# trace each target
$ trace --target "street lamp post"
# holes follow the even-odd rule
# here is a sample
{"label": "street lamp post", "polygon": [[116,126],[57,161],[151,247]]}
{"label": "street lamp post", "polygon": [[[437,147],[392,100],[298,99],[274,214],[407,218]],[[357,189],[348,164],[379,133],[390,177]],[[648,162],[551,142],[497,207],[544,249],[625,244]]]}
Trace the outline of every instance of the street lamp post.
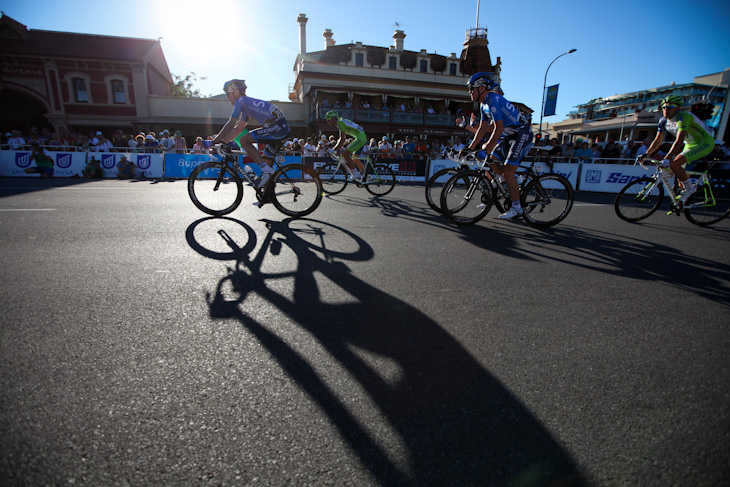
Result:
{"label": "street lamp post", "polygon": [[577,49],[572,49],[558,56],[551,62],[546,71],[544,79],[543,89],[543,93],[541,111],[539,131],[540,136],[542,136],[542,123],[544,111],[545,102],[546,94],[545,92],[546,88],[546,81],[548,72],[553,63],[558,59],[563,56],[577,51]]}

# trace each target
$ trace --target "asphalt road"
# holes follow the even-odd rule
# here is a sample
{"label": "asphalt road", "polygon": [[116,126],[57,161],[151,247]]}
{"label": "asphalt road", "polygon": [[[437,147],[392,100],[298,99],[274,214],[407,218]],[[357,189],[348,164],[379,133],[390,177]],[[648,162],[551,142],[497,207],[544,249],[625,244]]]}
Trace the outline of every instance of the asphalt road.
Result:
{"label": "asphalt road", "polygon": [[521,222],[497,221],[495,210],[476,226],[457,228],[427,208],[421,185],[404,185],[380,200],[355,187],[325,201],[309,220],[288,220],[272,206],[253,208],[251,191],[230,218],[209,219],[189,202],[184,181],[154,182],[0,179],[0,485],[233,485],[728,486],[730,476],[730,221],[705,229],[678,217],[656,214],[640,225],[621,222],[613,213],[612,196],[581,194],[569,218],[553,229],[539,231]]}

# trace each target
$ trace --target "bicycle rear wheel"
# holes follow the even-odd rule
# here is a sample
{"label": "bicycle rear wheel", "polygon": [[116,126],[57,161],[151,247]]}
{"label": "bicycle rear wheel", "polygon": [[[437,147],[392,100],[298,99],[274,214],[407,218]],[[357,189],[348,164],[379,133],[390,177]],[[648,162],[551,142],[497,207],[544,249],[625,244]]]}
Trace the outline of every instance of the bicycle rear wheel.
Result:
{"label": "bicycle rear wheel", "polygon": [[469,170],[457,173],[448,180],[442,191],[440,201],[443,214],[457,225],[466,225],[473,224],[484,218],[491,208],[493,201],[493,189],[486,179],[481,178],[478,171]]}
{"label": "bicycle rear wheel", "polygon": [[346,187],[348,183],[348,173],[341,164],[339,168],[337,163],[329,163],[319,168],[317,173],[321,181],[323,191],[330,195],[335,195],[341,193]]}
{"label": "bicycle rear wheel", "polygon": [[644,177],[635,180],[626,185],[618,194],[615,199],[614,208],[618,217],[628,222],[636,222],[644,219],[648,217],[656,211],[662,202],[664,195],[664,189],[661,183],[656,179],[649,177]]}
{"label": "bicycle rear wheel", "polygon": [[274,174],[272,179],[268,184],[267,192],[276,208],[287,216],[300,217],[310,214],[318,207],[322,199],[322,183],[314,170],[302,164],[287,164],[280,167]]}
{"label": "bicycle rear wheel", "polygon": [[432,209],[438,213],[442,213],[440,202],[441,193],[447,181],[455,174],[462,169],[455,167],[453,168],[448,168],[442,169],[432,175],[427,182],[425,190],[426,201]]}
{"label": "bicycle rear wheel", "polygon": [[691,223],[702,226],[706,226],[719,222],[730,214],[730,182],[723,180],[711,180],[709,188],[701,186],[697,190],[688,200],[685,204],[685,216]]}
{"label": "bicycle rear wheel", "polygon": [[239,175],[227,164],[219,162],[207,162],[197,166],[188,177],[188,193],[195,206],[205,213],[216,216],[226,215],[234,211],[241,203],[243,196],[243,185]]}
{"label": "bicycle rear wheel", "polygon": [[375,196],[383,196],[388,194],[394,189],[395,183],[395,174],[391,168],[385,164],[376,164],[365,168],[364,185],[366,190]]}
{"label": "bicycle rear wheel", "polygon": [[521,202],[524,213],[524,219],[528,224],[538,227],[550,227],[560,222],[567,217],[572,208],[574,200],[574,191],[572,186],[566,178],[558,174],[551,173],[540,175],[530,180],[524,188],[521,194]]}

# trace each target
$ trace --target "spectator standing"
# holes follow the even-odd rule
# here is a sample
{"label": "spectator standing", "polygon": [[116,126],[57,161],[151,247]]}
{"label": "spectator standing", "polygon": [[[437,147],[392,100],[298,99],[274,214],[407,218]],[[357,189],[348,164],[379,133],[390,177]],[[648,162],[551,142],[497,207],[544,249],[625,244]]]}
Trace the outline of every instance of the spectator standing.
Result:
{"label": "spectator standing", "polygon": [[554,160],[562,156],[562,150],[558,143],[557,138],[552,138],[549,143],[551,148],[546,152],[549,158]]}
{"label": "spectator standing", "polygon": [[175,133],[174,141],[175,153],[182,154],[187,153],[186,139],[182,136],[182,132],[178,130]]}
{"label": "spectator standing", "polygon": [[565,147],[563,149],[563,156],[566,160],[567,162],[571,162],[572,160],[575,156],[575,149],[573,145],[573,143],[567,143]]}
{"label": "spectator standing", "polygon": [[[615,142],[611,140],[607,144],[605,148],[601,151],[600,156],[601,158],[610,159],[618,159],[622,156],[618,147],[617,149]],[[609,160],[605,162],[610,162]]]}
{"label": "spectator standing", "polygon": [[404,159],[409,160],[413,158],[413,154],[416,150],[416,136],[411,139],[406,139],[406,140],[402,147],[403,157]]}
{"label": "spectator standing", "polygon": [[204,145],[202,137],[198,136],[192,148],[193,154],[209,154],[209,153],[208,149]]}
{"label": "spectator standing", "polygon": [[312,138],[311,137],[307,137],[306,142],[304,146],[304,156],[312,156],[315,154],[316,150],[316,144],[315,146],[312,142]]}
{"label": "spectator standing", "polygon": [[591,148],[593,152],[593,157],[597,159],[598,158],[600,157],[601,153],[601,149],[599,145],[597,144],[593,144]]}
{"label": "spectator standing", "polygon": [[392,151],[393,146],[388,142],[388,138],[387,136],[383,136],[380,143],[378,147],[380,153],[382,157],[389,157]]}
{"label": "spectator standing", "polygon": [[452,147],[454,151],[460,151],[466,147],[463,143],[461,138],[459,137],[455,139],[453,147]]}
{"label": "spectator standing", "polygon": [[575,157],[581,162],[592,163],[593,155],[593,150],[590,149],[587,142],[582,142],[581,147],[575,151]]}
{"label": "spectator standing", "polygon": [[75,139],[71,132],[67,130],[66,130],[62,132],[61,144],[62,146],[68,148],[72,148],[75,144]]}
{"label": "spectator standing", "polygon": [[164,130],[161,134],[161,138],[159,142],[159,145],[163,152],[164,153],[172,153],[175,149],[175,140],[169,136],[169,131]]}
{"label": "spectator standing", "polygon": [[649,138],[645,138],[641,146],[637,149],[636,156],[637,157],[643,156],[647,151],[651,144],[653,139]]}
{"label": "spectator standing", "polygon": [[428,152],[428,145],[425,140],[421,140],[415,137],[414,136],[414,140],[416,144],[415,153],[418,154],[427,154]]}
{"label": "spectator standing", "polygon": [[112,140],[112,144],[114,148],[123,150],[127,150],[129,147],[127,140],[123,138],[123,134],[121,130],[117,130],[113,133]]}
{"label": "spectator standing", "polygon": [[97,132],[97,142],[95,146],[97,152],[109,152],[114,146],[112,142],[104,137],[104,136],[101,132]]}
{"label": "spectator standing", "polygon": [[19,150],[23,148],[26,144],[25,140],[22,136],[20,131],[16,130],[11,130],[11,136],[8,140],[8,144],[12,150]]}
{"label": "spectator standing", "polygon": [[144,145],[145,149],[149,152],[158,152],[159,148],[159,144],[157,140],[155,139],[153,135],[149,134],[145,136],[145,141]]}

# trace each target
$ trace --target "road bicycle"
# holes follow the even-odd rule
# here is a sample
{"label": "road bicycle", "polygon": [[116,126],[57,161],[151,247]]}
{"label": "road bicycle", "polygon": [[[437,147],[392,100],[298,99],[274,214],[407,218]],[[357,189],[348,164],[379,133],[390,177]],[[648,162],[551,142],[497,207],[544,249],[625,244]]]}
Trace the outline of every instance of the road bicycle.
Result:
{"label": "road bicycle", "polygon": [[[488,158],[479,164],[479,170],[470,169],[458,172],[447,181],[441,192],[440,203],[442,213],[459,226],[473,224],[484,218],[494,204],[502,214],[511,207],[511,198],[506,183],[495,174]],[[572,209],[574,200],[574,189],[565,177],[556,173],[542,173],[539,166],[535,166],[536,160],[525,166],[521,166],[515,174],[520,188],[520,200],[523,211],[523,218],[530,225],[541,228],[551,227],[565,219]]]}
{"label": "road bicycle", "polygon": [[374,162],[371,154],[360,159],[365,167],[361,179],[356,179],[353,172],[342,155],[331,154],[333,162],[325,164],[318,169],[317,173],[322,183],[322,190],[329,195],[335,195],[341,193],[346,187],[348,182],[352,182],[359,187],[363,187],[374,196],[385,196],[395,188],[395,173],[387,164]]}
{"label": "road bicycle", "polygon": [[[426,183],[425,192],[426,200],[430,207],[438,213],[442,213],[440,198],[443,188],[450,177],[462,171],[482,169],[483,167],[474,155],[470,154],[462,158],[458,158],[458,151],[448,150],[443,153],[443,157],[451,160],[455,162],[458,166],[445,168],[438,171],[431,176]],[[488,172],[488,178],[493,180],[492,184],[498,192],[494,200],[495,207],[502,213],[511,207],[511,198],[508,190],[502,179],[498,178],[490,166],[483,169]],[[523,181],[528,177],[527,170],[518,169],[516,176],[519,180]]]}
{"label": "road bicycle", "polygon": [[655,173],[651,176],[638,178],[628,183],[616,196],[614,206],[616,214],[622,219],[628,222],[637,222],[647,218],[657,211],[663,200],[665,192],[669,195],[670,201],[668,215],[674,214],[678,216],[683,213],[691,223],[702,226],[707,226],[718,222],[730,215],[730,185],[727,180],[713,180],[709,172],[710,167],[705,171],[687,171],[688,175],[697,181],[697,190],[684,204],[676,201],[679,183],[669,168],[660,167],[661,161],[652,159],[643,161],[639,164],[646,169],[645,163],[657,166]]}
{"label": "road bicycle", "polygon": [[260,208],[270,202],[281,212],[290,217],[303,217],[313,212],[319,205],[322,199],[322,185],[317,174],[312,168],[297,163],[283,164],[283,156],[276,156],[280,145],[275,146],[273,164],[276,169],[266,184],[260,187],[258,178],[253,170],[247,164],[242,168],[237,159],[237,155],[245,155],[244,151],[236,151],[220,145],[213,148],[222,158],[218,161],[210,161],[199,165],[193,170],[188,179],[188,193],[195,206],[205,213],[215,216],[222,216],[233,212],[241,203],[243,196],[243,180],[252,186]]}

